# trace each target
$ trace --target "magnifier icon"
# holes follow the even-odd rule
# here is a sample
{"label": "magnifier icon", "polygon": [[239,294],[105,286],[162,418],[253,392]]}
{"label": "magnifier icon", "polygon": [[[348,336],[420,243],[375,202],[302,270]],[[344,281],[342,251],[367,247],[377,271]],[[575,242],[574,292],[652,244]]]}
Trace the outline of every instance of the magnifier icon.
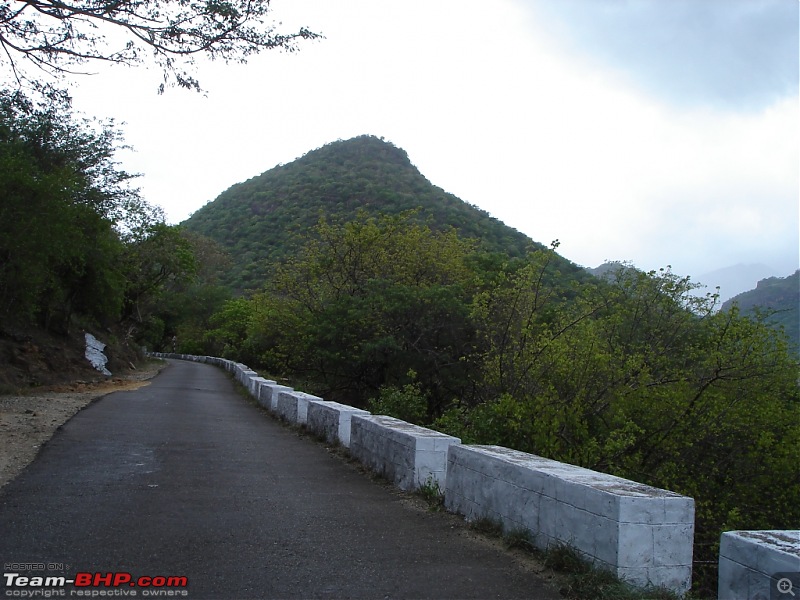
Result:
{"label": "magnifier icon", "polygon": [[777,588],[780,594],[788,594],[795,598],[795,594],[793,591],[793,584],[791,580],[787,578],[780,578],[777,583]]}

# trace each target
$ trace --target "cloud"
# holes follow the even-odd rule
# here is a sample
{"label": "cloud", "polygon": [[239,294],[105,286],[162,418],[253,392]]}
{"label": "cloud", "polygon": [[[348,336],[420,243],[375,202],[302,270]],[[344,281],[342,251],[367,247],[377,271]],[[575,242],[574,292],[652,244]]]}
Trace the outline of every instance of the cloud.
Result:
{"label": "cloud", "polygon": [[644,91],[680,106],[710,105],[737,110],[759,110],[783,97],[796,95],[798,87],[799,3],[793,0],[538,0],[534,4],[536,17],[546,22],[552,33],[564,47],[605,68],[618,69]]}

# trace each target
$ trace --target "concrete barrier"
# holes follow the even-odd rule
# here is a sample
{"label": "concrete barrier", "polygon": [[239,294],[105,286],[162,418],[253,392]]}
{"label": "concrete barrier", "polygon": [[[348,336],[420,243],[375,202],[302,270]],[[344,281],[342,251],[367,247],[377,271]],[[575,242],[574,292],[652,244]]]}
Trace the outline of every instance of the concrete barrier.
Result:
{"label": "concrete barrier", "polygon": [[414,490],[429,482],[435,483],[444,490],[447,465],[447,448],[454,444],[460,444],[460,439],[388,416],[362,415],[352,415],[351,422],[350,453],[363,464],[392,481],[402,490]]}
{"label": "concrete barrier", "polygon": [[258,402],[273,414],[277,414],[277,407],[278,397],[281,392],[288,391],[293,391],[293,388],[279,384],[275,382],[262,383],[259,389],[259,393]]}
{"label": "concrete barrier", "polygon": [[368,411],[331,401],[311,401],[308,406],[307,417],[307,427],[313,432],[322,437],[330,444],[338,443],[346,448],[350,448],[351,426],[351,419],[353,415],[371,415]]}
{"label": "concrete barrier", "polygon": [[249,380],[253,378],[258,376],[257,372],[248,368],[246,365],[236,365],[236,381],[246,388],[249,388]]}
{"label": "concrete barrier", "polygon": [[303,392],[292,390],[278,392],[275,414],[283,420],[291,424],[305,425],[307,420],[307,412],[309,401],[323,399]]}
{"label": "concrete barrier", "polygon": [[506,530],[528,530],[539,547],[560,543],[570,545],[588,559],[636,585],[663,586],[683,595],[690,588],[694,519],[694,500],[667,491],[497,446],[462,446],[459,439],[387,416],[376,415],[342,404],[326,401],[263,378],[243,364],[221,358],[166,354],[153,354],[165,358],[178,358],[213,364],[226,370],[271,412],[292,423],[303,424],[332,443],[337,441],[350,449],[350,454],[370,469],[387,477],[403,490],[414,490],[431,481],[443,489],[446,507],[471,519],[487,517],[500,521]]}
{"label": "concrete barrier", "polygon": [[569,545],[595,564],[636,585],[664,587],[682,594],[690,590],[691,582],[694,517],[694,501],[690,498],[609,475],[497,446],[454,446],[449,447],[444,506],[449,510],[463,514],[469,519],[488,518],[501,522],[506,531],[524,530],[532,534],[533,542],[542,549],[559,543]]}
{"label": "concrete barrier", "polygon": [[261,385],[266,384],[274,384],[275,381],[267,379],[263,377],[258,376],[250,379],[248,387],[248,392],[254,399],[258,400],[259,398]]}
{"label": "concrete barrier", "polygon": [[718,600],[769,600],[773,598],[792,598],[789,592],[793,592],[796,597],[800,595],[800,531],[768,531],[732,531],[723,533],[720,542],[718,591]]}

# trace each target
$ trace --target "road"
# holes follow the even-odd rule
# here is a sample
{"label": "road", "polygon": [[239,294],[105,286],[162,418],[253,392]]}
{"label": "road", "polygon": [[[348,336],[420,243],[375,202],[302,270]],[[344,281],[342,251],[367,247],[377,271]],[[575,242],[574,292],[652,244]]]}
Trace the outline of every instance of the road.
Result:
{"label": "road", "polygon": [[[518,559],[471,534],[454,516],[422,510],[389,486],[376,481],[320,444],[280,424],[239,393],[225,372],[209,365],[171,360],[169,366],[147,386],[134,391],[111,393],[79,413],[60,430],[23,473],[0,491],[0,556],[6,574],[73,578],[76,573],[130,574],[134,583],[140,577],[185,577],[187,585],[174,587],[134,587],[127,583],[118,587],[61,587],[67,598],[79,592],[104,592],[119,597],[172,593],[171,597],[237,599],[260,598],[559,598],[558,593]],[[4,596],[35,591],[37,580],[3,577]]]}

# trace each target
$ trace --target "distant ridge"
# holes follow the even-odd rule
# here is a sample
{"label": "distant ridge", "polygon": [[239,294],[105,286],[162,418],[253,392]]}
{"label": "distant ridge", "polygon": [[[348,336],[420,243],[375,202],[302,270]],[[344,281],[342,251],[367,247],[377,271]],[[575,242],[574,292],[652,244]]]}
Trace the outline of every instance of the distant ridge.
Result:
{"label": "distant ridge", "polygon": [[784,278],[772,277],[760,280],[756,288],[739,294],[728,300],[722,305],[722,310],[730,310],[735,303],[744,314],[754,314],[757,309],[767,313],[772,313],[767,320],[778,327],[783,327],[794,347],[794,352],[800,356],[800,269],[793,274]]}
{"label": "distant ridge", "polygon": [[779,275],[776,271],[764,264],[738,264],[706,273],[698,277],[692,277],[708,288],[707,291],[714,292],[716,287],[720,286],[720,300],[724,301],[751,289],[761,280]]}
{"label": "distant ridge", "polygon": [[[479,239],[485,249],[514,257],[522,256],[531,247],[543,247],[522,233],[504,224],[484,211],[431,184],[411,162],[405,151],[375,136],[365,135],[347,140],[340,140],[309,152],[291,163],[280,165],[242,183],[234,185],[192,215],[183,225],[189,230],[206,236],[220,243],[232,256],[234,265],[227,277],[227,283],[240,290],[261,288],[271,269],[271,265],[289,255],[296,247],[298,236],[308,232],[323,215],[330,220],[352,221],[361,210],[372,216],[397,214],[414,209],[418,210],[417,219],[439,229],[455,228],[461,236]],[[582,278],[586,276],[580,267],[562,258],[558,268],[565,276]]]}

